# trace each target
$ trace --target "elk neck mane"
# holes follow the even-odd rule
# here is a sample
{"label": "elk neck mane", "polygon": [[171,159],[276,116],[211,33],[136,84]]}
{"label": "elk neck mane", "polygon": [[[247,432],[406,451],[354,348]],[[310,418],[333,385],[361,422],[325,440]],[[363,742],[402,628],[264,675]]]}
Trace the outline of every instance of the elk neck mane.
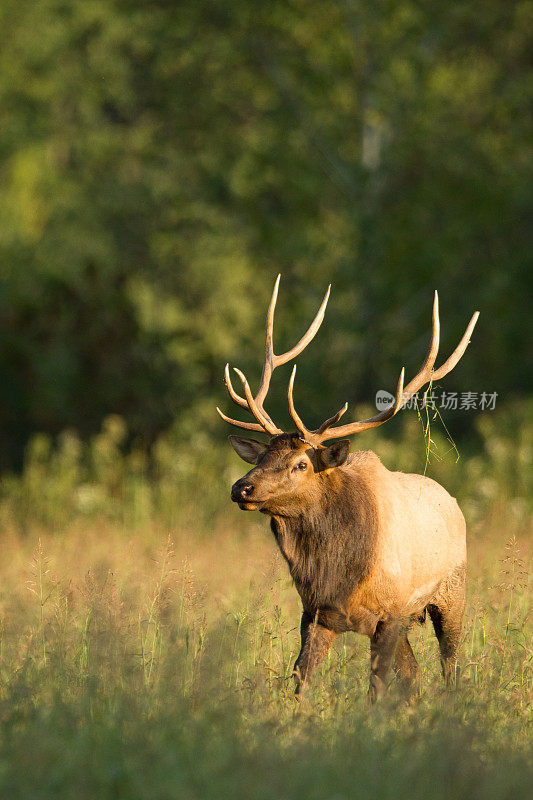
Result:
{"label": "elk neck mane", "polygon": [[375,553],[378,529],[378,518],[376,501],[371,487],[359,468],[352,466],[348,468],[337,468],[318,475],[320,487],[313,502],[301,507],[295,516],[272,516],[271,527],[279,547],[288,564],[293,579],[307,611],[314,613],[321,608],[335,608],[343,605],[357,587],[370,573]]}

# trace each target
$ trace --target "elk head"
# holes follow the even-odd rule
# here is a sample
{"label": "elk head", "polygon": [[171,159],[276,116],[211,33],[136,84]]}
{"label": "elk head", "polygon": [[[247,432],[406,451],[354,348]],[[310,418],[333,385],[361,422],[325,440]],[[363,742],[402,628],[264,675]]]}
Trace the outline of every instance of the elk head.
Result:
{"label": "elk head", "polygon": [[[278,356],[273,352],[273,323],[280,278],[278,274],[267,314],[265,356],[261,380],[257,395],[253,395],[245,375],[239,369],[233,368],[243,386],[244,398],[236,392],[231,382],[229,363],[225,368],[225,383],[231,399],[238,405],[251,413],[256,422],[244,422],[228,417],[217,406],[217,411],[223,420],[242,429],[267,433],[272,437],[267,445],[254,439],[230,436],[230,442],[239,456],[255,467],[232,486],[231,497],[244,510],[260,510],[270,514],[289,514],[317,495],[317,483],[346,461],[350,443],[345,437],[381,425],[395,415],[417,391],[427,384],[443,377],[453,369],[464,353],[480,312],[475,312],[458,346],[440,368],[434,369],[439,346],[440,329],[437,291],[434,296],[432,334],[429,350],[422,366],[416,376],[404,388],[404,367],[400,373],[394,400],[390,406],[371,418],[342,425],[336,425],[348,408],[347,403],[335,414],[327,419],[315,430],[308,429],[295,409],[293,396],[296,365],[293,366],[288,388],[288,407],[297,432],[284,432],[275,425],[264,406],[273,370],[297,357],[314,337],[322,322],[331,289],[330,285],[315,318],[305,334],[292,349]],[[327,446],[323,443],[333,439],[341,439]]]}

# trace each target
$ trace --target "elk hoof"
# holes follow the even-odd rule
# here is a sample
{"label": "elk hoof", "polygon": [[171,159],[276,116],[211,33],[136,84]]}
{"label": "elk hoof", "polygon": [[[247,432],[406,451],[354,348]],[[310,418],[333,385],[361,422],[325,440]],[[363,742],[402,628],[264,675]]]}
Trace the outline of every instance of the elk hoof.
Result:
{"label": "elk hoof", "polygon": [[381,697],[386,693],[386,685],[383,680],[376,675],[371,675],[370,682],[368,692],[368,698],[371,704],[373,704]]}

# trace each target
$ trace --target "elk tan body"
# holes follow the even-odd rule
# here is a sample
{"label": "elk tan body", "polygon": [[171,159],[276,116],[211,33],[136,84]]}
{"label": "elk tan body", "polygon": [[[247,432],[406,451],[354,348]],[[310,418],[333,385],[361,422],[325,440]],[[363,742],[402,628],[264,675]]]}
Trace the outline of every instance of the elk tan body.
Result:
{"label": "elk tan body", "polygon": [[350,463],[340,468],[360,480],[364,480],[375,499],[379,533],[370,574],[347,600],[347,612],[355,631],[372,636],[377,623],[384,615],[406,619],[419,616],[429,604],[435,604],[446,598],[451,586],[453,593],[458,578],[464,571],[466,563],[466,528],[464,518],[455,500],[435,481],[420,475],[388,471],[372,451],[356,453]]}
{"label": "elk tan body", "polygon": [[244,375],[236,369],[244,388],[244,399],[234,391],[226,365],[226,383],[231,399],[254,415],[256,423],[235,421],[218,410],[223,419],[245,429],[270,433],[270,443],[230,436],[231,445],[242,458],[255,466],[232,487],[231,497],[243,510],[259,510],[271,517],[271,528],[302,600],[301,651],[294,668],[298,694],[338,633],[353,631],[369,636],[371,643],[370,695],[373,699],[384,690],[388,671],[392,663],[404,686],[413,683],[418,667],[407,637],[410,626],[430,614],[439,643],[444,679],[457,676],[456,660],[465,601],[466,555],[466,524],[457,503],[439,484],[425,476],[389,471],[372,451],[359,451],[349,455],[349,440],[343,439],[326,446],[323,442],[372,428],[391,418],[423,385],[448,373],[463,355],[478,316],[476,311],[457,349],[439,369],[434,369],[439,343],[438,299],[435,293],[431,347],[420,371],[405,388],[402,368],[393,404],[369,420],[336,426],[347,405],[315,430],[308,430],[295,410],[293,399],[295,367],[292,372],[288,394],[289,410],[298,430],[288,434],[277,428],[263,407],[273,369],[297,356],[314,336],[322,321],[329,290],[312,325],[296,346],[282,356],[274,355],[272,344],[273,318],[279,280],[278,276],[267,318],[266,352],[260,389],[254,398]]}

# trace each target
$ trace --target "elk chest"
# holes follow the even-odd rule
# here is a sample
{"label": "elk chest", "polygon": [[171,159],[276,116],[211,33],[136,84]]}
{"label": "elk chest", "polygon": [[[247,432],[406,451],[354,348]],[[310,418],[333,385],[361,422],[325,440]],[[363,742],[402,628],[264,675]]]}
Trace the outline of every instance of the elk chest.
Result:
{"label": "elk chest", "polygon": [[345,503],[343,509],[336,505],[334,513],[304,514],[289,518],[275,516],[271,517],[271,528],[279,548],[286,561],[305,610],[312,616],[317,615],[320,622],[338,633],[363,628],[365,633],[368,626],[367,613],[363,608],[355,609],[352,600],[358,589],[370,573],[376,544],[376,527],[373,515],[367,516],[368,508],[354,508]]}

